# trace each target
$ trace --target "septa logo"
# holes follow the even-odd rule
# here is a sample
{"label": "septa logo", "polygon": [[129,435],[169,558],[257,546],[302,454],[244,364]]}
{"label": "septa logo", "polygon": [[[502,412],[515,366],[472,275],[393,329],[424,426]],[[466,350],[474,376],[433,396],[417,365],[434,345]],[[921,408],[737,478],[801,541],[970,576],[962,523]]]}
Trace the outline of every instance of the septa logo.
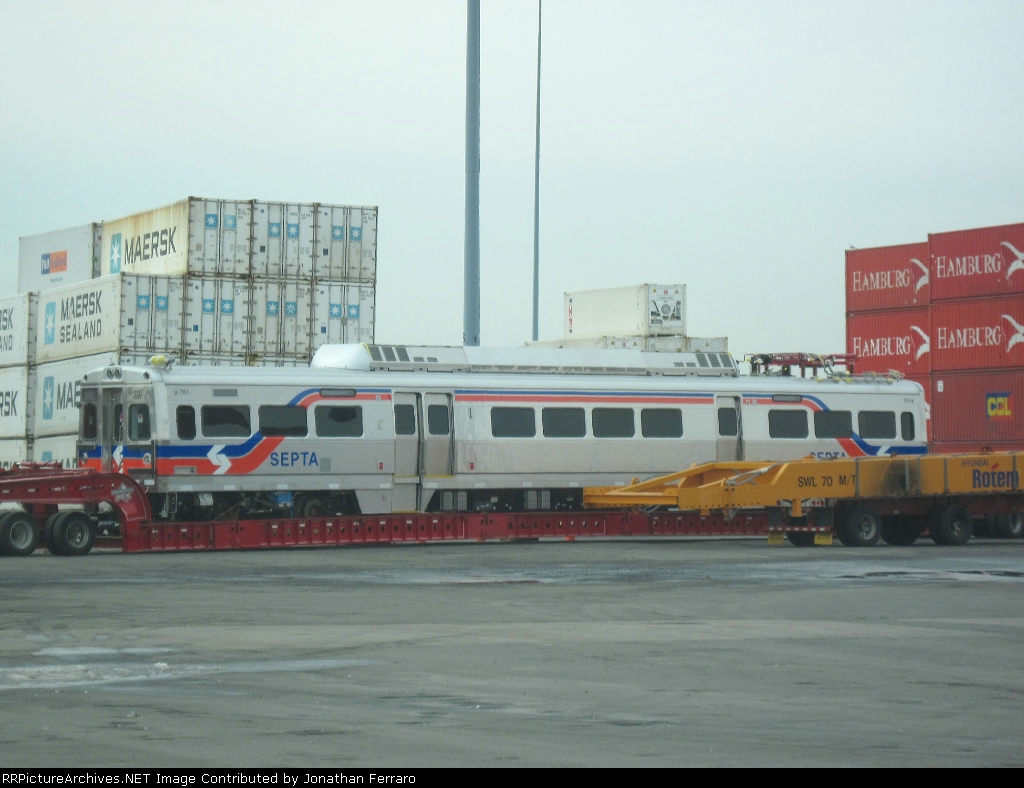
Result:
{"label": "septa logo", "polygon": [[115,274],[120,273],[122,264],[122,235],[119,233],[111,236],[109,264],[109,274]]}
{"label": "septa logo", "polygon": [[52,301],[45,304],[44,315],[44,345],[54,344],[56,335],[56,302]]}
{"label": "septa logo", "polygon": [[992,419],[1008,419],[1012,418],[1012,392],[996,392],[986,394],[986,408],[987,418]]}
{"label": "septa logo", "polygon": [[49,275],[67,271],[67,250],[54,252],[41,255],[41,275]]}

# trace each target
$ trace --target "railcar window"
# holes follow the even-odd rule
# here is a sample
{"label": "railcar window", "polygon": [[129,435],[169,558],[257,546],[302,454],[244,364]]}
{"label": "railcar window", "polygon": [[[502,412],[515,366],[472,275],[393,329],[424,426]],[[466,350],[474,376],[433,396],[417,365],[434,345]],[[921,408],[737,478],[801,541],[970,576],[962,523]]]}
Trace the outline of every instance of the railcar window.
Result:
{"label": "railcar window", "polygon": [[896,421],[894,412],[878,411],[861,411],[858,415],[860,437],[867,439],[896,439]]}
{"label": "railcar window", "polygon": [[733,437],[738,435],[738,421],[736,408],[732,407],[724,407],[718,409],[718,415],[719,435],[725,437]]}
{"label": "railcar window", "polygon": [[294,406],[260,406],[258,411],[259,419],[259,432],[265,436],[306,437],[308,434],[307,413],[304,407]]}
{"label": "railcar window", "polygon": [[719,359],[718,354],[711,353],[706,356],[710,362],[712,368],[720,368],[721,364]]}
{"label": "railcar window", "polygon": [[914,414],[911,412],[903,412],[901,415],[901,429],[902,439],[905,441],[913,441],[915,438],[915,423]]}
{"label": "railcar window", "polygon": [[122,442],[124,438],[123,425],[124,416],[123,411],[123,405],[120,402],[113,407],[113,430],[114,434],[113,438],[113,442],[118,443]]}
{"label": "railcar window", "polygon": [[803,410],[790,409],[780,410],[770,410],[768,415],[769,421],[769,434],[771,438],[808,438],[808,427],[807,412]]}
{"label": "railcar window", "polygon": [[196,426],[195,411],[194,407],[182,405],[177,407],[176,412],[176,425],[178,438],[184,440],[193,440],[196,436]]}
{"label": "railcar window", "polygon": [[314,408],[316,431],[317,437],[362,437],[363,431],[362,406],[332,406]]}
{"label": "railcar window", "polygon": [[683,434],[682,412],[678,409],[641,409],[641,431],[644,438],[680,438]]}
{"label": "railcar window", "polygon": [[251,433],[250,410],[247,405],[204,405],[201,409],[202,432],[205,437],[225,437],[230,438],[249,437]]}
{"label": "railcar window", "polygon": [[136,442],[149,441],[151,437],[150,415],[148,405],[144,404],[134,404],[129,406],[129,439]]}
{"label": "railcar window", "polygon": [[96,440],[98,432],[97,405],[91,403],[87,403],[82,405],[81,414],[82,427],[81,432],[83,440]]}
{"label": "railcar window", "polygon": [[600,438],[634,437],[635,433],[634,410],[622,408],[594,408],[592,412],[592,427],[594,436]]}
{"label": "railcar window", "polygon": [[427,412],[428,431],[430,435],[444,436],[450,434],[450,424],[449,407],[446,405],[435,405],[428,405]]}
{"label": "railcar window", "polygon": [[394,405],[395,427],[395,431],[397,435],[417,435],[415,409],[413,405]]}
{"label": "railcar window", "polygon": [[822,411],[814,413],[814,419],[815,437],[820,438],[851,438],[853,433],[852,422],[852,413],[848,411]]}
{"label": "railcar window", "polygon": [[510,407],[492,407],[490,413],[492,437],[534,437],[536,433],[535,413],[532,408]]}
{"label": "railcar window", "polygon": [[544,437],[586,437],[585,409],[581,408],[552,408],[542,408],[542,428]]}

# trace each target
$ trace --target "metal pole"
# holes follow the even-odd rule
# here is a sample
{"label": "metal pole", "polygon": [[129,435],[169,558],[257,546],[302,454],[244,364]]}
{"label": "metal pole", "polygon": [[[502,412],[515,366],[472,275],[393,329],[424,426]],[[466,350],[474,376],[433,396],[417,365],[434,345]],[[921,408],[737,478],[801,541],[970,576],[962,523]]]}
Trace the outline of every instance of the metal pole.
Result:
{"label": "metal pole", "polygon": [[465,220],[464,285],[464,346],[480,346],[480,266],[479,233],[480,113],[480,0],[467,0],[467,55],[466,78]]}
{"label": "metal pole", "polygon": [[538,23],[536,119],[535,156],[535,193],[534,216],[534,259],[533,282],[533,310],[532,339],[536,342],[539,338],[539,191],[540,157],[541,99],[542,5],[542,0],[538,0]]}

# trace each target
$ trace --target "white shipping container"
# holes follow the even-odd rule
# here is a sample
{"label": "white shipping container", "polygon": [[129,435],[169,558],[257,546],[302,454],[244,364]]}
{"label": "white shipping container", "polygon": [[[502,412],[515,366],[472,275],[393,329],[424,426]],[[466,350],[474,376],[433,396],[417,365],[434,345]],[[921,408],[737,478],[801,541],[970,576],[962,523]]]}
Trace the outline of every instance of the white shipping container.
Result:
{"label": "white shipping container", "polygon": [[38,295],[34,293],[24,293],[17,296],[0,299],[0,367],[23,365],[31,363],[35,360],[35,342],[36,318]]}
{"label": "white shipping container", "polygon": [[374,343],[375,289],[372,285],[329,283],[319,282],[313,291],[313,350],[325,344],[362,343]]}
{"label": "white shipping container", "polygon": [[0,438],[27,438],[31,421],[31,395],[33,388],[34,370],[27,366],[0,368]]}
{"label": "white shipping container", "polygon": [[34,462],[59,462],[64,468],[69,469],[77,468],[77,432],[72,434],[37,438],[32,443],[30,451]]}
{"label": "white shipping container", "polygon": [[724,337],[708,337],[704,338],[680,336],[605,336],[603,337],[578,337],[528,342],[526,346],[579,349],[634,349],[657,352],[728,352],[728,339]]}
{"label": "white shipping container", "polygon": [[35,437],[71,434],[78,431],[78,410],[80,402],[80,386],[84,375],[105,366],[119,363],[119,353],[107,353],[69,359],[38,365],[32,385],[32,415],[30,421],[30,436]]}
{"label": "white shipping container", "polygon": [[0,468],[8,470],[16,463],[28,461],[30,457],[28,442],[24,439],[5,438],[0,440]]}
{"label": "white shipping container", "polygon": [[183,366],[247,367],[299,367],[304,368],[309,366],[309,360],[304,358],[284,357],[255,357],[243,358],[231,355],[218,355],[188,354],[182,363]]}
{"label": "white shipping container", "polygon": [[312,339],[312,304],[313,286],[301,282],[255,281],[252,290],[252,319],[249,349],[252,354],[262,357],[301,357],[307,360],[311,357]]}
{"label": "white shipping container", "polygon": [[[35,359],[37,364],[117,350],[148,352],[180,352],[180,317],[172,314],[179,306],[177,290],[167,287],[173,291],[164,302],[160,293],[165,283],[155,284],[154,278],[129,275],[113,275],[49,291],[40,295],[37,320],[40,325],[36,332]],[[154,331],[154,324],[162,326],[159,331]]]}
{"label": "white shipping container", "polygon": [[[684,346],[677,351],[700,352],[728,352],[728,337],[686,337]],[[648,349],[653,351],[670,350],[676,350],[670,346],[672,338],[668,337],[648,337]]]}
{"label": "white shipping container", "polygon": [[587,337],[674,335],[686,335],[686,286],[681,284],[671,285],[644,284],[635,286],[587,291],[568,292],[564,294],[564,338]]}
{"label": "white shipping container", "polygon": [[19,243],[18,292],[24,293],[47,290],[51,288],[86,281],[99,274],[100,267],[99,260],[102,242],[102,224],[91,223],[82,226],[54,231],[32,236],[20,237]]}
{"label": "white shipping container", "polygon": [[246,355],[249,341],[249,322],[251,311],[251,285],[246,281],[209,277],[186,279],[184,303],[184,353]]}
{"label": "white shipping container", "polygon": [[101,259],[103,273],[112,274],[123,272],[166,276],[247,277],[312,280],[314,276],[326,279],[339,278],[374,281],[376,258],[376,208],[249,201],[216,200],[192,197],[167,206],[104,223]]}

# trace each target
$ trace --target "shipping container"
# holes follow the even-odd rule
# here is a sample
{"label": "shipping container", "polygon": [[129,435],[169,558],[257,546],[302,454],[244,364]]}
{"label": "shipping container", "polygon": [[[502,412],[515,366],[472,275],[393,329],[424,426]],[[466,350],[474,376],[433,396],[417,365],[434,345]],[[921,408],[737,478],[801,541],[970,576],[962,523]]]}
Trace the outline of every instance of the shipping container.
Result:
{"label": "shipping container", "polygon": [[375,302],[375,290],[373,285],[332,283],[319,282],[313,290],[313,326],[312,349],[316,349],[325,344],[356,343],[372,344],[374,340]]}
{"label": "shipping container", "polygon": [[932,305],[932,369],[937,371],[1024,367],[1024,295],[1008,297],[959,301],[938,302]]}
{"label": "shipping container", "polygon": [[33,293],[24,294],[0,299],[0,367],[21,366],[35,362],[36,319],[38,295]]}
{"label": "shipping container", "polygon": [[188,278],[185,288],[184,321],[185,328],[184,353],[233,354],[244,357],[248,348],[252,285],[248,281],[214,277]]}
{"label": "shipping container", "polygon": [[30,451],[32,462],[59,462],[64,468],[71,469],[78,467],[77,458],[77,440],[78,436],[77,432],[71,434],[36,438],[31,445]]}
{"label": "shipping container", "polygon": [[260,357],[256,356],[242,357],[231,355],[187,354],[181,362],[182,366],[251,367],[309,367],[309,359],[290,357]]}
{"label": "shipping container", "polygon": [[926,439],[931,441],[931,403],[932,385],[931,376],[917,376],[915,377],[907,377],[907,380],[916,383],[922,387],[925,401],[925,414],[927,434]]}
{"label": "shipping container", "polygon": [[728,337],[647,336],[604,336],[596,337],[565,338],[554,340],[529,341],[525,345],[533,347],[568,348],[587,349],[636,349],[644,351],[665,352],[728,352]]}
{"label": "shipping container", "polygon": [[34,370],[28,366],[8,367],[0,369],[0,438],[9,438],[22,439],[27,437],[31,423],[32,407],[31,395],[33,390]]}
{"label": "shipping container", "polygon": [[933,234],[929,235],[931,266],[932,301],[1024,293],[1024,223]]}
{"label": "shipping container", "polygon": [[847,353],[856,354],[855,370],[859,373],[868,372],[886,373],[893,369],[906,376],[918,378],[927,376],[931,367],[931,326],[928,308],[856,314],[847,317]]}
{"label": "shipping container", "polygon": [[681,284],[673,285],[644,284],[635,286],[564,293],[564,338],[620,336],[686,335],[686,286]]}
{"label": "shipping container", "polygon": [[941,454],[981,454],[994,452],[1015,451],[1024,450],[1024,441],[1010,441],[1006,442],[990,442],[986,443],[976,442],[966,442],[954,443],[948,442],[934,443],[929,447],[930,453]]}
{"label": "shipping container", "polygon": [[167,206],[104,223],[103,247],[104,273],[113,274],[123,272],[155,275],[236,278],[256,277],[312,281],[313,277],[374,281],[376,260],[376,208],[250,201],[217,200],[192,197]]}
{"label": "shipping container", "polygon": [[80,384],[85,374],[120,361],[119,352],[106,353],[69,359],[38,365],[31,388],[33,404],[29,435],[33,437],[49,436],[69,434],[78,430],[78,410],[80,402]]}
{"label": "shipping container", "polygon": [[929,261],[929,244],[925,242],[884,247],[846,250],[846,313],[920,307],[930,304]]}
{"label": "shipping container", "polygon": [[932,433],[935,443],[966,442],[1002,442],[1013,441],[1024,442],[1024,369],[983,372],[933,372],[932,403]]}
{"label": "shipping container", "polygon": [[83,282],[99,275],[102,240],[102,224],[91,223],[82,226],[53,231],[37,235],[21,237],[19,241],[19,253],[17,291],[22,293],[43,291],[56,287]]}
{"label": "shipping container", "polygon": [[302,282],[258,281],[252,285],[252,328],[249,348],[251,353],[260,356],[299,357],[309,360],[312,350],[312,318],[313,286]]}
{"label": "shipping container", "polygon": [[16,463],[23,462],[30,460],[30,455],[28,443],[25,439],[17,439],[5,438],[0,440],[0,469],[8,470]]}
{"label": "shipping container", "polygon": [[52,290],[40,295],[37,320],[40,325],[36,332],[35,361],[41,363],[117,350],[136,352],[181,352],[182,292],[181,285],[158,277],[130,275],[114,275]]}

